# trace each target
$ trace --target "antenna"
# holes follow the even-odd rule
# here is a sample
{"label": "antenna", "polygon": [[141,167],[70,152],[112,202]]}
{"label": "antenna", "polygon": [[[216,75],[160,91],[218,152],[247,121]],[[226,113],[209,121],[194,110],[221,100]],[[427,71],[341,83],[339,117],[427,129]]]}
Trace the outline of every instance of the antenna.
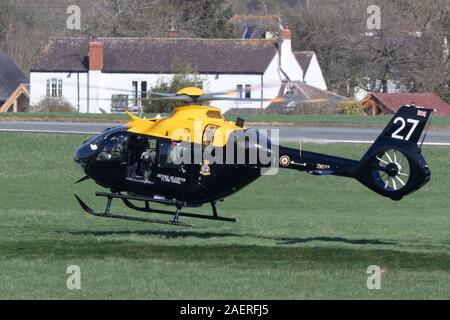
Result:
{"label": "antenna", "polygon": [[424,134],[419,147],[420,152],[422,152],[422,148],[423,144],[428,132],[431,121],[432,122],[435,110],[434,109],[427,124],[425,128]]}

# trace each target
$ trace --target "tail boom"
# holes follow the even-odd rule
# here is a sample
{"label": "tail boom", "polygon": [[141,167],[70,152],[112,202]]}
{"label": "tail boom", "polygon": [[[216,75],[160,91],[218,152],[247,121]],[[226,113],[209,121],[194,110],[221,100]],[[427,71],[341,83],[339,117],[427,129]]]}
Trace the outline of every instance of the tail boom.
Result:
{"label": "tail boom", "polygon": [[403,197],[421,188],[430,180],[431,172],[417,144],[420,139],[433,110],[407,106],[403,106],[394,116],[360,161],[306,151],[302,151],[280,146],[279,161],[281,167],[304,171],[317,175],[334,175],[354,178],[373,191],[381,195],[398,201]]}

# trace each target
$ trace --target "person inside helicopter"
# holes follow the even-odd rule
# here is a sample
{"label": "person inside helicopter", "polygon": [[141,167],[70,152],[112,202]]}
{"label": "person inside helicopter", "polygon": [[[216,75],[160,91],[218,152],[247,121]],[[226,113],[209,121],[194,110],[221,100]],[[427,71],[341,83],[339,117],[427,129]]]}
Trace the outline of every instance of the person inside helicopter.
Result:
{"label": "person inside helicopter", "polygon": [[143,176],[145,181],[150,183],[154,175],[152,174],[153,172],[154,167],[156,164],[156,150],[149,147],[149,148],[142,153],[140,158],[139,165],[139,172],[144,174],[141,175]]}
{"label": "person inside helicopter", "polygon": [[129,177],[134,180],[138,180],[148,182],[153,182],[154,178],[154,168],[156,164],[156,139],[149,139],[145,137],[138,136],[133,138],[130,145],[129,164]]}

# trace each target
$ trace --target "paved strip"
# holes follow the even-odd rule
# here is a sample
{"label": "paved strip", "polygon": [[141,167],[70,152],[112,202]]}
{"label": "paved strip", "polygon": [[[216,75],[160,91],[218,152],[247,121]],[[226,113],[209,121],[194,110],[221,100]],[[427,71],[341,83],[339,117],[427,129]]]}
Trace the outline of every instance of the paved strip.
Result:
{"label": "paved strip", "polygon": [[[369,144],[373,142],[383,129],[379,128],[353,128],[331,127],[287,126],[254,126],[254,128],[261,129],[279,129],[279,140],[285,142],[297,142],[328,143],[352,143]],[[47,133],[80,134],[86,134],[90,135],[95,134],[107,128],[110,128],[119,125],[116,123],[99,123],[45,122],[0,122],[0,132],[24,132]],[[429,131],[425,140],[425,145],[433,145],[450,146],[450,131]]]}

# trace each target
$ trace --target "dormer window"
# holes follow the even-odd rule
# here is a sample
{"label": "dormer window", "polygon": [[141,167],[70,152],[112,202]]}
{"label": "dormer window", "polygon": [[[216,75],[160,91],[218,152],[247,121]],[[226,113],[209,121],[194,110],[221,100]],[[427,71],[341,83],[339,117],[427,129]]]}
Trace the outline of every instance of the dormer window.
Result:
{"label": "dormer window", "polygon": [[256,28],[252,26],[250,27],[246,27],[246,30],[245,30],[243,38],[246,39],[252,39],[255,29]]}

